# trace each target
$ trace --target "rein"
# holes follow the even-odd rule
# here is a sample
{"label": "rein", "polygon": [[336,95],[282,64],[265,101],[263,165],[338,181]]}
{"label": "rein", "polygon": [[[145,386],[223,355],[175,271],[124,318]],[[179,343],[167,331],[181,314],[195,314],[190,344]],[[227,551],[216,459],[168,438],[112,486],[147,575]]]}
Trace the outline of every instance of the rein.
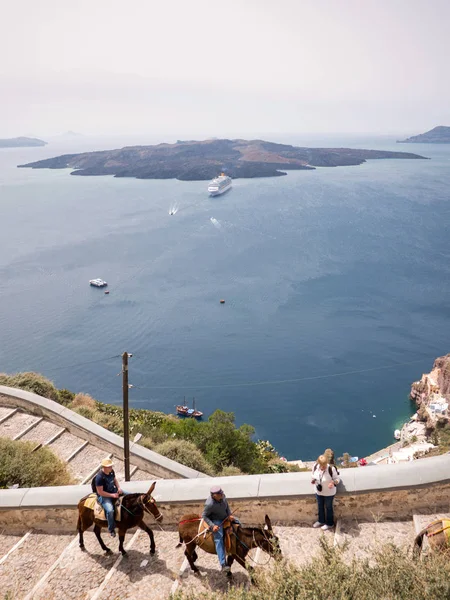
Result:
{"label": "rein", "polygon": [[[247,556],[254,564],[262,566],[266,566],[271,560],[272,556],[269,554],[267,562],[262,564],[257,562],[247,553]],[[239,543],[245,548],[249,551],[253,548],[248,547],[242,540],[240,540],[233,528],[233,533]],[[258,548],[264,551],[264,549],[257,542],[255,536],[255,530],[253,527],[252,532],[252,537],[256,548]],[[273,548],[274,546],[266,536],[263,529],[261,530],[264,538],[269,544]]]}
{"label": "rein", "polygon": [[[441,533],[442,533],[448,529],[450,529],[450,524],[448,524],[437,531],[428,533],[426,533],[427,537],[432,537]],[[428,526],[429,527],[436,524],[440,522],[442,522],[442,520],[438,520]]]}

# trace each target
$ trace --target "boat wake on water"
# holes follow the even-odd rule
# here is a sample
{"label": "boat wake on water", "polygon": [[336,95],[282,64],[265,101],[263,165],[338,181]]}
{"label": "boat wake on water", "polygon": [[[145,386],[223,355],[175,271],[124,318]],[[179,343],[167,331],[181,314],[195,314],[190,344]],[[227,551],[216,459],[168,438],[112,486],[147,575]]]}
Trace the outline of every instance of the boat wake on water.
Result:
{"label": "boat wake on water", "polygon": [[175,215],[179,210],[179,208],[177,204],[174,204],[169,210],[169,215]]}
{"label": "boat wake on water", "polygon": [[213,217],[211,217],[210,220],[213,225],[218,229],[221,229],[222,227],[221,223],[216,219]]}

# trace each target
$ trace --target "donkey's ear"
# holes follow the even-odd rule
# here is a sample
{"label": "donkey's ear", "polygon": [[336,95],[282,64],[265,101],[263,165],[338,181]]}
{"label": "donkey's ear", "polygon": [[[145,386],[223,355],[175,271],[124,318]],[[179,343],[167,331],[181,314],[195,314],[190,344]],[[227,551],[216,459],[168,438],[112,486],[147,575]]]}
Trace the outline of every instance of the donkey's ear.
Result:
{"label": "donkey's ear", "polygon": [[265,522],[267,530],[272,531],[272,526],[271,521],[268,515],[266,513],[265,518]]}
{"label": "donkey's ear", "polygon": [[149,496],[151,495],[156,485],[156,481],[154,482],[153,482],[148,491],[146,495]]}

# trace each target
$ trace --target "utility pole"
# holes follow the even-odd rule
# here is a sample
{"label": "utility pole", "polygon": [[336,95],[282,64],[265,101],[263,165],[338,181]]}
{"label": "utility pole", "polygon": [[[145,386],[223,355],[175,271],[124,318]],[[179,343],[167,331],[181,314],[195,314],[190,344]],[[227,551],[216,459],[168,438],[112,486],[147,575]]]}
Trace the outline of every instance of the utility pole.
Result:
{"label": "utility pole", "polygon": [[123,387],[123,418],[124,440],[124,463],[125,481],[130,481],[130,458],[129,435],[129,421],[128,398],[129,393],[128,374],[128,358],[132,356],[125,351],[122,355],[122,365]]}

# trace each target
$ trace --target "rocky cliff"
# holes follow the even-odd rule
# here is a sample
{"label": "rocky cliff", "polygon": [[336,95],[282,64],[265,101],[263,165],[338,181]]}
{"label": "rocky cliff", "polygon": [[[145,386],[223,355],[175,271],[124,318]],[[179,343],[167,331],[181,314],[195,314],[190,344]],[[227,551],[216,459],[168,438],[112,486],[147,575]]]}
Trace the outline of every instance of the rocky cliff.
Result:
{"label": "rocky cliff", "polygon": [[450,401],[450,354],[437,358],[430,373],[423,374],[421,379],[413,383],[410,394],[410,399],[414,401],[419,408],[423,405],[427,406],[432,400],[442,397]]}

